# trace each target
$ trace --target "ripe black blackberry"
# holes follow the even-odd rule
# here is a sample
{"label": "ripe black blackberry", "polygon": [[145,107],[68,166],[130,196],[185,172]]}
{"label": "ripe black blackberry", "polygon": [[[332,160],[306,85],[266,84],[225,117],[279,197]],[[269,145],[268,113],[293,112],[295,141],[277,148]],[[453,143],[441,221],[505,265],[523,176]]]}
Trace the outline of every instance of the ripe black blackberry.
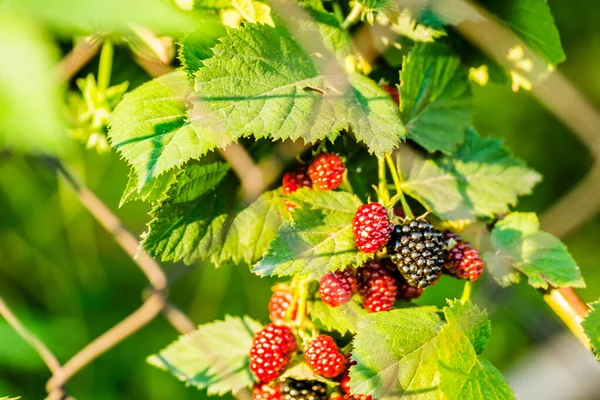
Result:
{"label": "ripe black blackberry", "polygon": [[442,271],[442,267],[444,262],[444,255],[442,237],[442,233],[434,228],[430,223],[424,220],[414,219],[400,225],[395,226],[387,246],[387,250],[390,255],[391,260],[396,264],[400,272],[410,286],[417,288],[424,288],[434,283],[439,277]]}
{"label": "ripe black blackberry", "polygon": [[287,400],[328,400],[327,392],[327,388],[325,383],[314,380],[297,380],[289,378],[281,383],[280,387],[282,399]]}

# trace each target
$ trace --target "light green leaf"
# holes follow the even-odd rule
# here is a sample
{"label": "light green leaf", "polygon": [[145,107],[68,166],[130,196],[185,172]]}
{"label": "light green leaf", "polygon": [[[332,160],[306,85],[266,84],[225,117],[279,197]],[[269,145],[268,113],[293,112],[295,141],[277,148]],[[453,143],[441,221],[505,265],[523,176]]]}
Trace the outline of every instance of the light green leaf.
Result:
{"label": "light green leaf", "polygon": [[189,122],[186,100],[191,92],[191,88],[184,72],[176,71],[162,76],[144,84],[124,96],[111,115],[111,126],[108,134],[111,144],[135,170],[139,180],[138,185],[141,186],[146,182],[172,168],[180,166],[191,159],[198,159],[210,150],[214,148],[214,144],[201,135],[201,128]]}
{"label": "light green leaf", "polygon": [[448,300],[449,307],[444,308],[444,312],[447,323],[457,325],[465,332],[474,349],[477,354],[481,354],[487,346],[491,333],[491,325],[486,311],[480,311],[474,304],[469,301],[465,303],[457,300]]}
{"label": "light green leaf", "polygon": [[[196,76],[195,94],[198,100],[192,113],[196,126],[209,127],[208,139],[222,147],[241,137],[253,135],[258,138],[285,139],[300,139],[312,143],[325,138],[334,139],[342,129],[351,129],[359,141],[366,143],[371,152],[379,154],[393,149],[405,135],[398,111],[392,101],[375,82],[357,73],[346,73],[328,51],[321,41],[315,39],[321,37],[320,30],[315,30],[314,23],[299,23],[294,27],[305,35],[313,35],[314,51],[309,52],[300,45],[291,33],[278,22],[276,28],[259,24],[249,24],[245,28],[230,30],[229,36],[214,48],[215,56],[207,60]],[[324,60],[330,61],[327,66],[322,65]],[[321,59],[315,52],[320,52]]]}
{"label": "light green leaf", "polygon": [[190,78],[193,78],[195,72],[203,66],[203,61],[213,55],[212,48],[217,44],[219,39],[227,34],[225,27],[222,25],[217,25],[216,29],[207,30],[200,28],[189,33],[181,39],[179,46],[178,55],[184,69]]}
{"label": "light green leaf", "polygon": [[[514,275],[512,268],[515,268],[528,277],[528,283],[533,287],[546,289],[550,286],[557,287],[586,287],[576,263],[562,242],[550,234],[539,230],[539,221],[535,213],[522,213],[518,212],[509,214],[506,218],[496,224],[491,235],[491,240],[495,251],[485,253],[484,258],[496,280],[502,285],[507,286],[519,279],[519,275]],[[507,265],[511,269],[504,269]]]}
{"label": "light green leaf", "polygon": [[271,17],[271,7],[267,4],[259,1],[253,0],[232,0],[232,5],[242,16],[245,20],[251,23],[263,23],[271,26],[275,26],[272,18]]}
{"label": "light green leaf", "polygon": [[368,312],[361,307],[357,302],[352,300],[337,307],[332,307],[320,301],[314,301],[310,314],[311,318],[328,330],[332,331],[336,331],[343,335],[349,332],[354,334],[358,332],[359,324],[360,319],[368,315]]}
{"label": "light green leaf", "polygon": [[565,54],[561,44],[558,30],[548,4],[546,0],[509,0],[503,1],[485,0],[481,2],[494,14],[504,21],[523,41],[526,45],[537,53],[552,65],[556,65],[565,60]]}
{"label": "light green leaf", "polygon": [[254,376],[249,369],[249,353],[254,333],[261,329],[261,324],[247,317],[242,318],[226,316],[224,321],[218,321],[200,326],[193,332],[182,336],[176,341],[157,354],[150,356],[147,361],[152,365],[164,370],[168,371],[181,380],[200,389],[208,389],[208,395],[222,395],[228,392],[237,393],[240,389],[251,386],[255,380]]}
{"label": "light green leaf", "polygon": [[404,60],[401,75],[401,107],[403,121],[409,133],[409,137],[430,152],[440,150],[445,153],[449,153],[455,150],[457,145],[463,141],[465,129],[471,123],[472,115],[472,103],[470,86],[467,75],[462,69],[460,59],[449,46],[437,44],[422,44],[415,46]]}
{"label": "light green leaf", "polygon": [[600,300],[589,304],[590,310],[582,322],[582,326],[587,337],[589,338],[592,348],[597,359],[600,360]]}
{"label": "light green leaf", "polygon": [[54,153],[63,152],[68,143],[65,128],[62,122],[59,107],[61,95],[58,83],[52,73],[58,61],[58,52],[44,32],[30,22],[0,9],[0,82],[0,146],[6,146],[18,151],[47,152]]}
{"label": "light green leaf", "polygon": [[87,0],[84,7],[79,0],[53,0],[50,8],[45,0],[8,0],[9,7],[28,15],[66,33],[74,32],[79,33],[85,32],[116,31],[129,33],[132,25],[139,25],[154,29],[162,33],[175,34],[194,27],[194,20],[188,15],[177,9],[172,2],[160,0]]}
{"label": "light green leaf", "polygon": [[482,313],[471,303],[463,304],[459,301],[450,301],[450,307],[443,308],[448,323],[441,328],[438,338],[439,386],[442,393],[442,398],[449,400],[506,400],[515,398],[514,393],[501,373],[487,361],[480,361],[477,357],[477,346],[482,351],[489,337],[489,322],[486,315]]}
{"label": "light green leaf", "polygon": [[310,276],[317,278],[326,272],[344,268],[349,265],[359,266],[372,256],[359,251],[355,245],[352,230],[352,220],[355,210],[361,203],[356,197],[346,192],[326,192],[302,190],[290,197],[295,203],[301,205],[292,212],[293,222],[287,222],[281,226],[274,241],[270,245],[263,259],[254,266],[252,272],[262,276],[287,276],[296,274]]}
{"label": "light green leaf", "polygon": [[426,160],[417,154],[406,154],[402,156],[402,170],[406,180],[402,186],[406,193],[418,200],[427,208],[443,219],[450,220],[460,219],[467,220],[474,220],[476,216],[488,217],[509,211],[509,206],[516,205],[518,195],[529,194],[534,185],[542,179],[538,173],[526,167],[524,163],[514,157],[504,148],[499,140],[479,137],[473,130],[469,129],[464,142],[452,156],[439,156]]}
{"label": "light green leaf", "polygon": [[338,383],[325,378],[317,374],[309,367],[307,363],[298,358],[296,362],[286,369],[286,371],[280,376],[283,378],[292,378],[298,380],[316,380],[325,383],[330,387],[334,387],[339,385]]}
{"label": "light green leaf", "polygon": [[438,383],[436,338],[442,322],[435,309],[430,307],[420,307],[394,310],[388,312],[370,314],[360,320],[358,332],[353,342],[352,359],[358,363],[350,368],[351,386],[352,393],[369,394],[380,400],[405,399],[439,399]]}
{"label": "light green leaf", "polygon": [[275,238],[279,228],[289,215],[285,207],[283,200],[279,195],[279,190],[266,192],[236,216],[228,230],[225,242],[217,258],[220,263],[230,259],[236,263],[244,262],[251,265],[262,257],[270,244]]}
{"label": "light green leaf", "polygon": [[159,258],[163,261],[175,261],[182,260],[188,264],[198,261],[213,254],[222,247],[226,231],[225,226],[228,220],[235,201],[236,184],[230,175],[226,177],[229,170],[229,165],[218,162],[204,164],[189,164],[178,178],[176,185],[171,186],[165,201],[157,204],[151,212],[152,220],[142,242],[145,249],[153,256]]}

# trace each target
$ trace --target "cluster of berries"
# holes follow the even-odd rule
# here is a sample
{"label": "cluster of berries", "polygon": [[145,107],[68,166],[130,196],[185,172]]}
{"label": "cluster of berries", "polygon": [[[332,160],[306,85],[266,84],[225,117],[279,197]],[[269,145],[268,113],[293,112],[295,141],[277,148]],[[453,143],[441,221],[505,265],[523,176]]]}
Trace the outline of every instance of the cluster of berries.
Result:
{"label": "cluster of berries", "polygon": [[255,334],[250,352],[250,368],[258,380],[253,389],[253,400],[324,400],[340,397],[344,399],[360,399],[371,400],[370,396],[356,395],[350,394],[348,370],[350,364],[347,356],[342,353],[331,336],[321,334],[309,340],[302,351],[305,362],[316,374],[328,379],[336,379],[339,383],[340,393],[334,391],[329,397],[326,385],[322,382],[314,380],[300,380],[289,377],[281,377],[299,349],[293,329],[281,322],[280,317],[288,312],[291,303],[281,301],[283,289],[275,290],[269,305],[271,318],[275,322],[268,325]]}
{"label": "cluster of berries", "polygon": [[[346,169],[345,165],[341,159],[337,155],[324,152],[316,155],[309,166],[301,166],[294,170],[286,173],[283,178],[282,187],[282,191],[284,195],[289,195],[304,187],[308,187],[312,188],[313,186],[322,191],[328,191],[338,188],[342,183]],[[284,202],[289,212],[296,206],[287,200]]]}
{"label": "cluster of berries", "polygon": [[394,226],[390,221],[387,210],[379,203],[372,202],[361,206],[357,209],[353,221],[353,231],[355,238],[355,243],[360,250],[366,253],[375,253],[387,247],[387,254],[396,266],[407,284],[413,288],[422,289],[435,283],[443,272],[461,279],[477,280],[483,271],[483,262],[477,250],[455,233],[449,232],[443,233],[433,227],[431,223],[421,218],[408,220],[404,223]]}

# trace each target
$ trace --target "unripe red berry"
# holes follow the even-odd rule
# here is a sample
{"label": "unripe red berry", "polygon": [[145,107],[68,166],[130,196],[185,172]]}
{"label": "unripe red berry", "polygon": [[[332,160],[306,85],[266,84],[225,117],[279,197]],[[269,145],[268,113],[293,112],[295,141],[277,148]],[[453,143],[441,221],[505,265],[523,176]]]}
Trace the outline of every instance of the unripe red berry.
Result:
{"label": "unripe red berry", "polygon": [[[273,293],[270,299],[268,307],[270,314],[270,318],[272,322],[281,323],[285,321],[289,308],[293,300],[293,296],[290,288],[284,285],[278,285],[273,288]],[[296,315],[296,308],[295,306],[289,318],[294,319]]]}
{"label": "unripe red berry", "polygon": [[388,218],[387,211],[382,205],[376,202],[371,202],[360,206],[355,213],[353,220],[353,231],[355,244],[362,252],[369,253],[373,253],[379,251],[386,245],[390,238],[393,227]]}
{"label": "unripe red berry", "polygon": [[339,350],[333,338],[327,335],[319,335],[308,344],[304,351],[304,356],[307,363],[315,373],[327,378],[332,378],[337,376],[343,372],[347,360]]}
{"label": "unripe red berry", "polygon": [[314,158],[308,169],[308,173],[315,187],[323,191],[327,191],[338,188],[344,179],[345,166],[341,159],[336,155],[328,153],[321,153]]}
{"label": "unripe red berry", "polygon": [[349,301],[357,289],[356,276],[354,268],[349,266],[345,269],[327,273],[321,277],[319,291],[321,298],[324,303],[334,307],[336,307]]}
{"label": "unripe red berry", "polygon": [[252,400],[282,400],[282,397],[279,385],[275,385],[271,386],[265,383],[258,382],[253,386],[252,393]]}
{"label": "unripe red berry", "polygon": [[372,260],[358,269],[358,292],[361,296],[363,300],[363,307],[370,312],[388,311],[393,305],[395,301],[397,293],[397,283],[396,279],[397,273],[395,267],[387,264],[385,260]]}
{"label": "unripe red berry", "polygon": [[279,376],[287,367],[293,353],[297,347],[296,341],[292,331],[288,327],[283,325],[269,324],[255,334],[250,352],[250,369],[260,381],[266,383],[270,382]]}
{"label": "unripe red berry", "polygon": [[449,274],[461,279],[473,281],[477,280],[480,277],[484,270],[484,263],[477,249],[473,248],[469,242],[460,242],[451,249],[447,251],[444,268]]}

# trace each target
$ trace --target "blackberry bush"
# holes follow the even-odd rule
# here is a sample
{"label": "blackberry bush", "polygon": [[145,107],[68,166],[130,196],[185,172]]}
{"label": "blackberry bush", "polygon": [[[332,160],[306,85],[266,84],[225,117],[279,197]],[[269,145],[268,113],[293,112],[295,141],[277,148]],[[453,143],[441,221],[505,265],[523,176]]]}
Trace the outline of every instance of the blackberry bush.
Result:
{"label": "blackberry bush", "polygon": [[[147,361],[213,396],[252,390],[254,400],[386,399],[422,397],[458,400],[489,396],[506,400],[516,397],[500,372],[479,357],[488,344],[489,316],[470,301],[472,291],[481,290],[477,279],[487,267],[490,277],[505,287],[522,279],[536,288],[580,339],[584,328],[591,332],[585,346],[599,347],[595,304],[582,326],[587,309],[571,289],[585,286],[576,262],[557,238],[541,230],[537,215],[510,210],[542,179],[497,140],[477,134],[472,84],[510,83],[512,89],[536,89],[565,56],[546,1],[487,2],[498,18],[488,18],[484,9],[466,10],[517,34],[498,64],[464,42],[445,9],[424,2],[417,13],[403,2],[334,0],[286,1],[285,8],[263,0],[241,2],[147,1],[139,15],[127,0],[104,5],[92,0],[95,24],[78,24],[75,33],[94,39],[94,46],[77,45],[62,64],[52,58],[51,35],[68,27],[67,19],[44,14],[49,36],[38,32],[32,0],[9,3],[0,13],[0,45],[7,55],[0,60],[1,94],[0,155],[29,148],[38,157],[67,179],[84,202],[109,227],[122,225],[79,186],[56,156],[71,147],[65,133],[97,150],[114,150],[131,170],[120,205],[133,201],[150,202],[149,223],[141,238],[137,263],[145,268],[150,260],[248,270],[263,279],[246,285],[238,297],[246,303],[227,309],[245,309],[272,322],[266,325],[252,318],[225,316],[184,336]],[[182,330],[190,326],[166,299],[169,280],[153,265],[151,302],[158,295],[166,317]],[[87,67],[85,80],[76,70],[81,49],[93,51],[102,42],[96,75]],[[444,272],[464,280],[462,295],[435,284]],[[59,84],[51,73],[24,80],[20,71],[54,70],[58,64],[62,78],[79,77]],[[111,77],[112,67],[140,62],[148,73],[159,75],[150,80],[134,68]],[[71,90],[59,107],[46,107],[48,93],[59,93],[62,86]],[[131,254],[131,242],[126,229],[111,230]],[[370,24],[373,37],[356,47],[354,37]],[[476,240],[469,244],[456,234],[442,235],[437,228],[455,230]],[[48,385],[52,391],[69,387],[55,376]],[[267,282],[274,285],[270,300],[257,289]],[[30,12],[33,28],[21,28],[18,20]],[[114,42],[135,52],[114,51]],[[131,75],[133,85],[122,82],[109,83]],[[64,39],[59,49],[71,47]],[[449,297],[441,308],[439,298]]]}

